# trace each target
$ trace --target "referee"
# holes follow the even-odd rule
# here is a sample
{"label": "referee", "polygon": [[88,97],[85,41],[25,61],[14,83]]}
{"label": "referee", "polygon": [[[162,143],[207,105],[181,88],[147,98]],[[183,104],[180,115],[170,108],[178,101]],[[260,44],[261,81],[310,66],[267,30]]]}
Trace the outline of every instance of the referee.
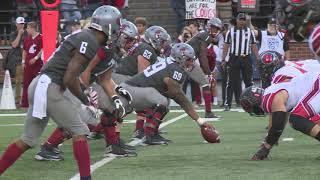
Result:
{"label": "referee", "polygon": [[[231,28],[226,34],[225,39],[225,43],[223,49],[222,62],[221,60],[222,67],[227,69],[228,74],[228,78],[226,90],[226,99],[224,104],[225,108],[225,111],[229,111],[231,107],[232,99],[232,92],[234,92],[237,104],[239,104],[239,100],[242,89],[241,86],[241,76],[245,84],[245,88],[253,85],[252,80],[252,74],[253,72],[252,65],[249,59],[249,55],[253,52],[256,57],[258,57],[258,49],[256,45],[256,41],[254,33],[246,25],[246,16],[244,13],[240,13],[237,15],[236,26]],[[227,55],[229,47],[230,48],[229,55],[230,57],[228,62],[226,63],[225,59]]]}

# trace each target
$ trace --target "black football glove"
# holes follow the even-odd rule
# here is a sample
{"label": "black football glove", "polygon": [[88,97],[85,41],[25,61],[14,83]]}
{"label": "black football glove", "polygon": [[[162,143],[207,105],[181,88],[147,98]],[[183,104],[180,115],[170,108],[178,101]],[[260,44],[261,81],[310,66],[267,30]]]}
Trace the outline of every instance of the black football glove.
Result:
{"label": "black football glove", "polygon": [[270,152],[270,149],[267,149],[263,144],[259,147],[261,148],[251,157],[251,160],[263,160],[267,158]]}
{"label": "black football glove", "polygon": [[127,100],[130,105],[132,101],[132,97],[130,93],[128,92],[130,91],[128,91],[122,87],[121,86],[117,86],[115,89],[115,91],[116,91],[118,95],[122,96]]}
{"label": "black football glove", "polygon": [[126,114],[126,112],[122,102],[120,99],[117,95],[116,95],[112,97],[113,102],[115,106],[115,110],[112,111],[114,112],[112,112],[115,118],[119,119],[123,118]]}

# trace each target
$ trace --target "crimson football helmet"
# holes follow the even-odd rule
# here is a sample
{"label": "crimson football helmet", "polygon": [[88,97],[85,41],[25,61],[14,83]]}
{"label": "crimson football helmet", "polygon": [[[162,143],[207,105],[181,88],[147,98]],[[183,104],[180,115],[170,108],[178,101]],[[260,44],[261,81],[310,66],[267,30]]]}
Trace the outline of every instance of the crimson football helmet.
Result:
{"label": "crimson football helmet", "polygon": [[309,46],[311,50],[315,55],[315,56],[319,58],[320,56],[320,24],[318,24],[314,29],[310,36],[309,37],[309,41],[308,39]]}
{"label": "crimson football helmet", "polygon": [[260,116],[266,114],[260,106],[262,99],[262,98],[264,91],[263,89],[259,87],[252,86],[247,88],[243,91],[243,92],[240,97],[240,104],[244,111],[245,111],[251,115],[255,115]]}

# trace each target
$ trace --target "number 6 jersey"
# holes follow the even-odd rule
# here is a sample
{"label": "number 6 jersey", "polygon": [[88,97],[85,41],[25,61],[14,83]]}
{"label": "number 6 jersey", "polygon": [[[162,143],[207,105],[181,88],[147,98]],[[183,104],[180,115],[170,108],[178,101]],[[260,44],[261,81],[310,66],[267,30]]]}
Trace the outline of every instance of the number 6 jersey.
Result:
{"label": "number 6 jersey", "polygon": [[164,78],[168,77],[176,81],[180,84],[182,84],[188,75],[186,73],[179,65],[172,61],[170,57],[169,57],[164,60],[156,63],[148,67],[142,72],[134,76],[126,82],[129,85],[137,87],[153,87],[163,95],[166,96],[167,88],[166,84],[163,82]]}
{"label": "number 6 jersey", "polygon": [[99,45],[92,31],[88,29],[85,29],[78,33],[73,34],[66,39],[56,50],[42,69],[40,74],[45,74],[49,76],[53,82],[59,85],[63,86],[63,78],[66,70],[70,61],[74,55],[75,51],[81,54],[87,59],[87,62],[91,61],[95,55],[99,47]]}

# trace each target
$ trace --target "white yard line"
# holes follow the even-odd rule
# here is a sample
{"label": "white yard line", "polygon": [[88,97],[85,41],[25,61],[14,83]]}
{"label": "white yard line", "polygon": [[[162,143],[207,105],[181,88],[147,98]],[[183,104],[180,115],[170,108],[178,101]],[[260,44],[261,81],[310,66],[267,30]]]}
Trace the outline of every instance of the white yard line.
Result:
{"label": "white yard line", "polygon": [[[24,126],[24,124],[0,124],[0,127],[9,127],[20,126]],[[48,126],[53,124],[50,123],[47,124]]]}
{"label": "white yard line", "polygon": [[[114,157],[106,157],[99,161],[98,161],[92,165],[91,166],[91,173],[92,173],[99,168],[110,162],[116,158]],[[169,120],[165,122],[160,125],[160,129],[164,127],[181,119],[187,116],[189,116],[185,113],[181,115]],[[142,140],[134,140],[130,142],[129,141],[128,145],[134,146],[142,142]],[[79,180],[80,178],[80,176],[78,172],[77,174],[73,176],[70,180]]]}
{"label": "white yard line", "polygon": [[0,117],[15,117],[22,116],[26,116],[26,113],[11,113],[9,114],[0,114]]}

